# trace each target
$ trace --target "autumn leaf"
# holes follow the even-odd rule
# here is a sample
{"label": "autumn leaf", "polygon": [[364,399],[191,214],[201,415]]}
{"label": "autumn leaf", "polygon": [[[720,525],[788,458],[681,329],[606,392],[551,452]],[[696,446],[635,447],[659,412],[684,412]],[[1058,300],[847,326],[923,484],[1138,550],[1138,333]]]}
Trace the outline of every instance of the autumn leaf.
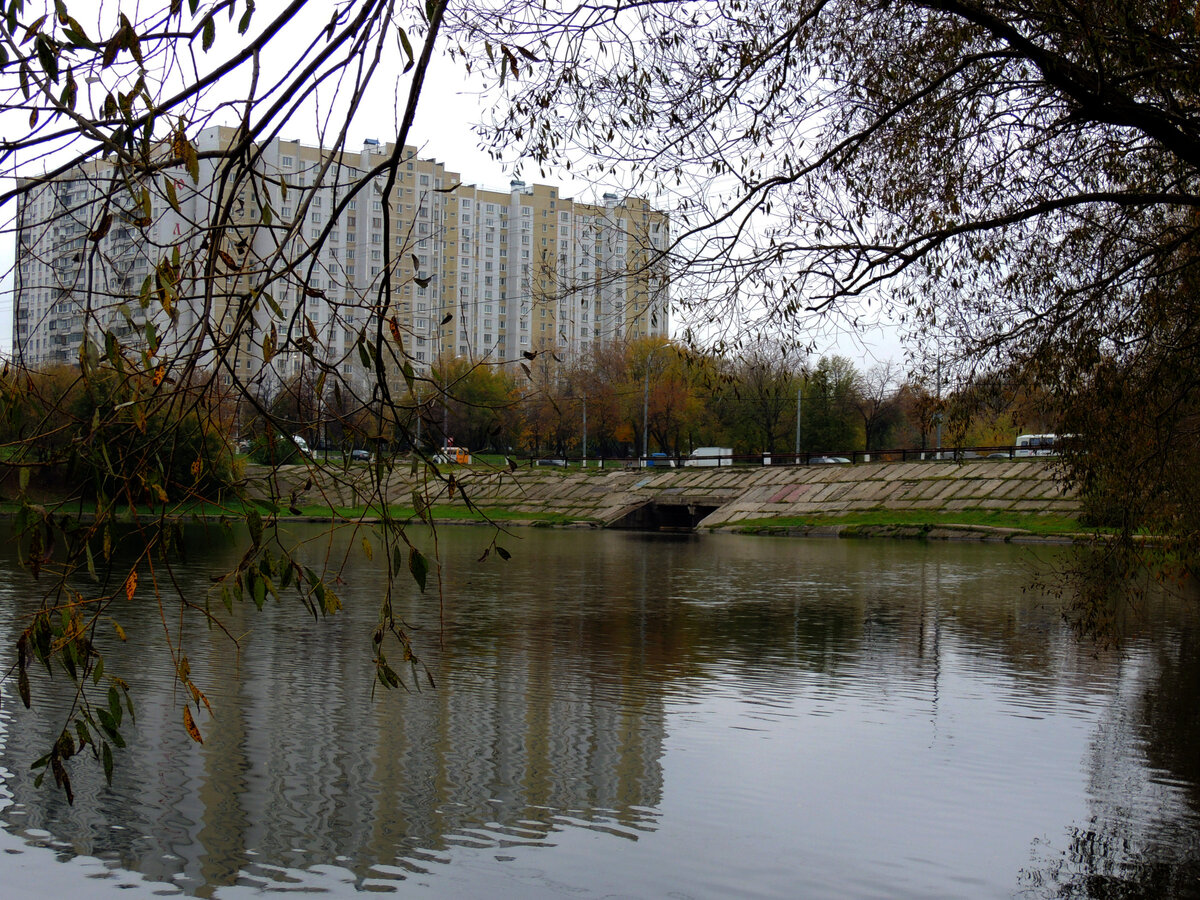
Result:
{"label": "autumn leaf", "polygon": [[183,717],[185,729],[192,740],[199,744],[203,744],[203,740],[200,731],[195,723],[189,707],[185,705]]}

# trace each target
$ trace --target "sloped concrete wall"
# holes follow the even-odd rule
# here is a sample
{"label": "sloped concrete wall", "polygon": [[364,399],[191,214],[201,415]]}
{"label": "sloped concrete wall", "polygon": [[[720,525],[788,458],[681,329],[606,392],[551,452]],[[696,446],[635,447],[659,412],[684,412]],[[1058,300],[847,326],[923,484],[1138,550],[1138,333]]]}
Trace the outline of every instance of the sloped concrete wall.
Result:
{"label": "sloped concrete wall", "polygon": [[[995,510],[1027,514],[1077,515],[1080,507],[1074,495],[1063,492],[1054,477],[1053,462],[1042,459],[945,462],[880,463],[848,465],[659,469],[537,469],[492,470],[481,467],[448,467],[443,474],[453,474],[454,489],[435,479],[413,478],[407,465],[388,474],[384,492],[391,503],[408,504],[414,487],[430,491],[436,506],[474,504],[519,520],[521,513],[550,513],[585,522],[609,524],[644,502],[714,505],[718,509],[699,524],[701,528],[731,525],[749,519],[791,516],[835,515],[879,509],[951,512],[962,510]],[[370,484],[370,468],[361,464],[342,471],[285,467],[276,478],[274,495],[302,504],[322,503],[334,506],[359,506],[375,493]]]}

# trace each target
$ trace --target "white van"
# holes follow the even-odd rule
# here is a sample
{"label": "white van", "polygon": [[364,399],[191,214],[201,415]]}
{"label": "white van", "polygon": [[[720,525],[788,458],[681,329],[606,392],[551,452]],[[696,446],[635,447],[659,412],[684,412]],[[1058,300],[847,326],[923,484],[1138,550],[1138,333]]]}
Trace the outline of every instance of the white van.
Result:
{"label": "white van", "polygon": [[1059,436],[1055,434],[1022,434],[1016,438],[1014,456],[1019,457],[1044,456],[1054,456],[1059,454],[1057,447]]}
{"label": "white van", "polygon": [[292,440],[301,453],[307,456],[311,456],[311,452],[304,438],[299,435],[292,435]]}
{"label": "white van", "polygon": [[733,461],[733,448],[715,447],[701,447],[693,450],[683,461],[683,466],[731,466]]}

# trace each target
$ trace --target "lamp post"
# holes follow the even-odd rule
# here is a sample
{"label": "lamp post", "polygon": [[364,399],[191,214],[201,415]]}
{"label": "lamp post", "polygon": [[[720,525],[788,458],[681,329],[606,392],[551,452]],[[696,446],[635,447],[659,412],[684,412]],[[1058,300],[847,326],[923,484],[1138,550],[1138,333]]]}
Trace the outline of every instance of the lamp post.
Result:
{"label": "lamp post", "polygon": [[587,436],[587,399],[586,394],[582,396],[582,434],[581,457],[581,468],[587,468],[586,460]]}
{"label": "lamp post", "polygon": [[797,409],[796,420],[795,443],[795,464],[800,465],[801,429],[802,403],[802,398],[803,384],[797,390]]}
{"label": "lamp post", "polygon": [[648,403],[650,372],[650,362],[655,352],[667,344],[659,344],[651,349],[647,355],[646,360],[646,368],[644,386],[643,423],[643,443],[642,447],[643,461],[643,468],[648,464],[649,455],[648,444]]}

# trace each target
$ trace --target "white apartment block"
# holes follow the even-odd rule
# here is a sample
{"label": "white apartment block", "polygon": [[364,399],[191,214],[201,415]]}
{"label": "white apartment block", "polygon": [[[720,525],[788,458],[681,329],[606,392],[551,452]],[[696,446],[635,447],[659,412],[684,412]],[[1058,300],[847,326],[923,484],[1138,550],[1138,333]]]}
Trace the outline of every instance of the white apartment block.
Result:
{"label": "white apartment block", "polygon": [[33,367],[77,362],[86,339],[103,354],[107,332],[132,351],[170,360],[192,352],[201,368],[265,391],[311,368],[360,384],[369,384],[378,334],[385,336],[384,371],[391,378],[406,358],[419,373],[442,355],[501,362],[548,350],[566,358],[598,342],[668,335],[669,303],[664,253],[669,245],[669,219],[642,200],[607,194],[595,204],[562,197],[554,186],[513,181],[506,192],[462,183],[460,176],[406,146],[391,189],[382,166],[396,148],[368,140],[359,154],[332,154],[318,147],[277,139],[257,148],[251,177],[232,185],[218,153],[237,137],[228,127],[211,127],[197,136],[198,180],[183,167],[135,184],[104,162],[91,163],[24,193],[18,209],[14,356]]}

